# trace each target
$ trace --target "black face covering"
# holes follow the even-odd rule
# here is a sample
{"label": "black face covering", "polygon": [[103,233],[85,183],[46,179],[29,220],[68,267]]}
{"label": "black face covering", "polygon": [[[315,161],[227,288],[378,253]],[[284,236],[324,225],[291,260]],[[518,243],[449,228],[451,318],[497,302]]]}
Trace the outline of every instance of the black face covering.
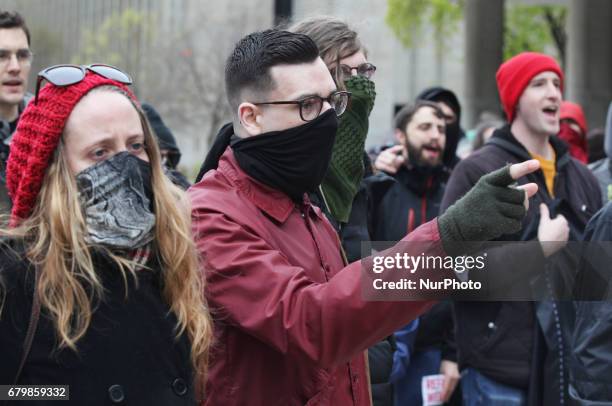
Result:
{"label": "black face covering", "polygon": [[251,177],[275,189],[282,191],[295,201],[301,201],[303,194],[314,190],[321,184],[329,165],[338,125],[338,121],[334,110],[330,109],[314,120],[300,126],[281,131],[275,131],[238,140],[232,143],[232,148],[239,165]]}

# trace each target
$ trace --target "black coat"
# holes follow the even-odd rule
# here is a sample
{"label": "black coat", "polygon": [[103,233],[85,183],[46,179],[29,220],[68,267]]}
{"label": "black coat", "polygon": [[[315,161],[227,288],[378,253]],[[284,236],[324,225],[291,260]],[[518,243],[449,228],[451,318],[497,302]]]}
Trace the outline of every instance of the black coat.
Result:
{"label": "black coat", "polygon": [[[393,177],[381,173],[366,179],[371,201],[369,212],[369,217],[372,241],[399,241],[416,228],[438,216],[445,187],[450,171],[445,167],[430,168],[410,167],[402,166]],[[450,302],[446,301],[436,304],[426,313],[419,318],[419,324],[413,350],[417,352],[433,348],[440,349],[444,360],[456,361],[456,350],[454,342],[454,327]]]}
{"label": "black coat", "polygon": [[[94,261],[106,291],[104,298],[97,306],[86,334],[77,342],[78,352],[67,349],[57,350],[55,329],[43,308],[30,352],[18,383],[22,385],[69,385],[70,400],[65,404],[80,405],[195,405],[195,397],[192,382],[193,369],[190,359],[190,343],[184,334],[177,342],[174,331],[176,319],[162,299],[159,268],[154,261],[148,261],[153,270],[137,270],[138,287],[128,275],[128,294],[126,299],[123,279],[115,265],[101,255],[95,255]],[[6,298],[0,320],[0,384],[12,384],[22,356],[22,348],[32,308],[33,272],[30,264],[18,258],[0,245],[0,275],[6,291]],[[46,401],[31,401],[27,404],[41,405],[54,404]]]}
{"label": "black coat", "polygon": [[[573,310],[563,309],[568,305],[548,301],[539,303],[525,302],[456,302],[454,306],[459,363],[462,368],[471,367],[501,383],[528,390],[531,404],[560,404],[560,390],[567,398],[567,349],[570,327],[564,317]],[[589,218],[601,207],[601,198],[597,181],[583,164],[570,157],[566,145],[552,136],[550,142],[556,153],[556,175],[554,187],[554,198],[549,195],[542,172],[538,171],[518,180],[519,185],[534,181],[539,187],[538,192],[530,201],[530,207],[520,232],[500,238],[505,241],[527,241],[537,239],[537,227],[539,223],[539,205],[542,201],[550,207],[551,215],[562,214],[568,219],[571,230],[571,239],[579,240]],[[531,158],[528,152],[514,137],[507,126],[496,131],[489,143],[459,163],[450,177],[442,203],[442,212],[462,196],[485,174],[511,163],[517,163]],[[546,263],[540,248],[533,244],[529,249],[534,252],[516,252],[511,255],[532,256],[534,269],[545,269]],[[514,262],[498,261],[497,273],[509,275],[515,273]],[[558,379],[563,371],[563,383]]]}
{"label": "black coat", "polygon": [[439,214],[440,206],[449,174],[448,170],[444,167],[429,169],[415,167],[410,169],[403,165],[393,177],[394,181],[389,176],[382,173],[367,179],[372,201],[370,211],[371,235],[372,241],[399,241],[416,228],[434,218]]}
{"label": "black coat", "polygon": [[610,202],[593,217],[586,228],[583,260],[580,271],[584,273],[583,278],[578,278],[577,287],[587,300],[576,302],[576,312],[575,327],[572,339],[572,348],[570,364],[570,394],[576,405],[594,405],[589,402],[599,402],[612,403],[612,303],[610,297],[612,290],[611,282],[612,258],[612,202]]}

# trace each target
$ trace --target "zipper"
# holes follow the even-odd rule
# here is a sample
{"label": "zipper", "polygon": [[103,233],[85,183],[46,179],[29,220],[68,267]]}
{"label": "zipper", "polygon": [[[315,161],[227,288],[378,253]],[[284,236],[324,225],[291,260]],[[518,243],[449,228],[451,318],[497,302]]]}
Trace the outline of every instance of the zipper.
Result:
{"label": "zipper", "polygon": [[426,223],[427,219],[426,217],[427,211],[427,199],[428,193],[432,186],[433,182],[433,178],[431,175],[427,180],[426,184],[426,188],[421,201],[421,225],[425,223]]}
{"label": "zipper", "polygon": [[409,208],[408,217],[408,223],[407,225],[408,233],[412,232],[414,228],[414,219],[415,215],[414,210],[413,208]]}

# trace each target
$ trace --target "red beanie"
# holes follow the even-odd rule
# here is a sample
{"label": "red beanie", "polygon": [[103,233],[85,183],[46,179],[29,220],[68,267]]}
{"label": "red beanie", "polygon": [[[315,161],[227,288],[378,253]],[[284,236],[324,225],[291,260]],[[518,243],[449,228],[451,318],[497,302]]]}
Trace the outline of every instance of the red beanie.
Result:
{"label": "red beanie", "polygon": [[515,117],[516,106],[522,93],[533,77],[544,71],[551,71],[557,74],[561,81],[561,89],[563,90],[564,75],[556,61],[551,57],[544,54],[533,52],[524,52],[515,56],[502,64],[499,68],[496,74],[497,85],[502,105],[506,115],[508,122],[512,123]]}
{"label": "red beanie", "polygon": [[581,129],[584,135],[586,135],[588,131],[588,127],[586,121],[583,110],[580,105],[567,101],[562,101],[560,108],[560,120],[566,119],[570,119],[576,122]]}
{"label": "red beanie", "polygon": [[39,92],[37,104],[32,99],[20,117],[17,128],[10,145],[10,152],[7,165],[6,178],[7,188],[13,204],[11,216],[11,226],[16,226],[20,221],[30,216],[38,197],[46,171],[63,132],[65,124],[74,107],[82,97],[95,87],[107,85],[116,86],[127,92],[132,99],[136,101],[135,97],[127,87],[120,83],[87,71],[86,77],[79,83],[63,87],[48,84]]}

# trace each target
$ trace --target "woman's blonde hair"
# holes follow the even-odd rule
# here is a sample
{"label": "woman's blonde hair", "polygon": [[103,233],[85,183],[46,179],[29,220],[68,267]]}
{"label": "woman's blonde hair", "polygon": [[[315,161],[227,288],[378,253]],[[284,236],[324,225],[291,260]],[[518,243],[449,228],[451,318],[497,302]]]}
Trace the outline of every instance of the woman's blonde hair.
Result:
{"label": "woman's blonde hair", "polygon": [[319,54],[332,73],[335,81],[339,88],[344,89],[343,77],[340,68],[340,60],[351,56],[360,51],[367,53],[360,41],[356,32],[350,28],[344,21],[333,17],[325,16],[316,16],[307,18],[292,25],[288,30],[295,33],[305,34],[311,38],[316,44],[319,49]]}
{"label": "woman's blonde hair", "polygon": [[[84,214],[78,199],[78,192],[74,176],[70,171],[65,157],[63,142],[60,141],[46,173],[33,213],[16,228],[3,230],[0,235],[24,240],[27,248],[26,256],[38,269],[40,276],[37,292],[43,309],[52,317],[60,348],[69,348],[76,351],[78,342],[86,333],[91,322],[93,302],[103,297],[104,289],[92,261],[91,246],[85,242],[86,227]],[[176,338],[187,332],[191,344],[191,356],[198,381],[203,382],[207,373],[208,352],[212,339],[212,321],[203,295],[204,285],[198,257],[191,231],[191,219],[186,194],[169,181],[163,172],[158,144],[143,112],[126,93],[117,87],[105,85],[94,89],[89,93],[104,91],[118,92],[129,99],[138,112],[143,129],[146,148],[151,168],[151,181],[154,199],[154,211],[156,216],[154,246],[151,254],[159,256],[162,269],[163,287],[162,296],[177,318]],[[127,290],[127,279],[129,275],[135,276],[136,263],[106,250],[105,251],[121,270]]]}

